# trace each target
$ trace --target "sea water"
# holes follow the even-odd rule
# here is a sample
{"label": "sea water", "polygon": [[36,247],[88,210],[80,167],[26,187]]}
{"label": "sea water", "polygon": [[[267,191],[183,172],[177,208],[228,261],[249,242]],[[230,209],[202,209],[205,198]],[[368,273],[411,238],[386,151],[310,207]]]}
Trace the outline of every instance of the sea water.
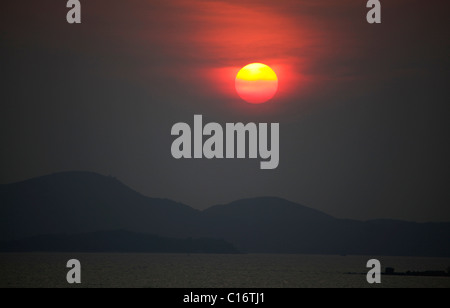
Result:
{"label": "sea water", "polygon": [[90,253],[0,253],[0,287],[74,287],[66,282],[67,271],[66,264],[69,259],[78,259],[81,263],[82,284],[76,287],[111,287],[164,288],[168,287],[183,288],[291,288],[326,287],[339,288],[362,287],[433,287],[450,288],[450,278],[439,277],[382,276],[382,283],[376,286],[368,284],[364,274],[369,270],[365,267],[368,260],[374,258],[379,259],[383,267],[393,267],[398,272],[407,271],[446,270],[450,265],[450,258],[387,257],[302,255],[256,254],[228,255],[206,254],[152,254]]}

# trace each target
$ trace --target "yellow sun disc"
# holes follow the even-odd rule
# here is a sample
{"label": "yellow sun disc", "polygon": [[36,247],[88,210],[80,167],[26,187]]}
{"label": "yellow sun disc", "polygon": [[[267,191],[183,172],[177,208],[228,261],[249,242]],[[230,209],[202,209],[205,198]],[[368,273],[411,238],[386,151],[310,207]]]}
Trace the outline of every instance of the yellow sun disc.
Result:
{"label": "yellow sun disc", "polygon": [[235,86],[237,92],[242,99],[249,103],[258,104],[266,102],[274,97],[278,89],[278,78],[274,71],[267,65],[260,63],[253,63],[246,66],[240,70],[236,77]]}

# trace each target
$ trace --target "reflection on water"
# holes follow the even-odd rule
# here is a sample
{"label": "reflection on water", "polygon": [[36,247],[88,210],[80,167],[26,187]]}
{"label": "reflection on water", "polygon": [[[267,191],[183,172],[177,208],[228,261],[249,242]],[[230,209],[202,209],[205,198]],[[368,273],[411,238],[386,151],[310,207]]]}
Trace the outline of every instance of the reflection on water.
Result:
{"label": "reflection on water", "polygon": [[[82,287],[132,287],[155,288],[173,287],[180,288],[274,288],[287,287],[291,288],[304,287],[375,287],[366,282],[366,275],[349,275],[344,273],[353,272],[368,272],[364,265],[373,257],[355,256],[278,255],[260,254],[238,255],[205,255],[167,254],[115,254],[105,253],[85,254],[75,253],[71,254],[55,253],[18,253],[16,254],[0,254],[0,287],[74,287],[66,283],[66,264],[69,259],[79,259],[82,266]],[[380,260],[383,267],[393,267],[398,271],[446,270],[450,265],[450,258],[445,258],[374,257]],[[382,287],[450,287],[450,278],[423,277],[382,276]]]}

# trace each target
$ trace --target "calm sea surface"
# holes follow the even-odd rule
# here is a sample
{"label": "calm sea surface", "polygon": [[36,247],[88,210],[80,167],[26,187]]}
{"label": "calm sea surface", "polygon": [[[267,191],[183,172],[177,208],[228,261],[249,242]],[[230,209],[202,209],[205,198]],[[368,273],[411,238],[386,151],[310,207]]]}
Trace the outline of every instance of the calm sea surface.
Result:
{"label": "calm sea surface", "polygon": [[[365,264],[373,257],[355,256],[279,255],[259,254],[238,255],[168,254],[121,254],[97,253],[93,254],[33,253],[15,253],[13,254],[0,254],[0,287],[68,287],[66,280],[66,264],[69,259],[78,259],[82,266],[82,287],[123,287],[156,288],[172,287],[179,288],[255,288],[352,287],[374,287],[367,283],[365,275],[351,275],[346,273],[351,272],[366,273]],[[450,258],[377,257],[381,261],[382,267],[394,267],[396,271],[446,270],[450,265]],[[450,278],[383,276],[381,287],[433,287],[450,288]]]}

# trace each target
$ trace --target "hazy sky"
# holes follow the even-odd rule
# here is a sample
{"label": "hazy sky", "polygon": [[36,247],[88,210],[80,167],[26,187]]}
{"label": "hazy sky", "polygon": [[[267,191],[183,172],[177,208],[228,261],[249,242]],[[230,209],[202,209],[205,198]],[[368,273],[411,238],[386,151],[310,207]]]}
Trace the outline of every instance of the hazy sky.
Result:
{"label": "hazy sky", "polygon": [[[363,219],[390,218],[424,221],[450,221],[450,196],[448,184],[450,148],[448,143],[450,48],[448,25],[449,1],[382,1],[382,25],[369,25],[366,21],[365,1],[304,0],[224,1],[201,0],[147,1],[82,1],[82,25],[67,25],[65,0],[18,1],[7,0],[0,11],[0,65],[1,83],[0,142],[0,183],[9,183],[59,171],[84,170],[113,176],[147,196],[170,198],[200,209],[246,197],[272,195],[287,198],[338,217]],[[171,127],[178,122],[192,123],[194,114],[203,114],[205,122],[280,122],[280,166],[274,170],[259,170],[259,160],[174,160],[171,155]],[[240,67],[253,62],[262,62],[271,66],[279,76],[279,92],[273,100],[263,105],[250,105],[240,99],[234,89],[234,78]]]}

